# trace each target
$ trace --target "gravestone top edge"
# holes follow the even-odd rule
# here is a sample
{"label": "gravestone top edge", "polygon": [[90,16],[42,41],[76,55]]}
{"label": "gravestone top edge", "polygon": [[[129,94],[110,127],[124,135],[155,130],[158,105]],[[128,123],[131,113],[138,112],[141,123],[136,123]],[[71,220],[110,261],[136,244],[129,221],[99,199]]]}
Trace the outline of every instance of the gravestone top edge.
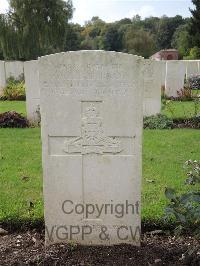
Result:
{"label": "gravestone top edge", "polygon": [[29,64],[38,62],[37,58],[36,60],[33,60],[25,61],[24,64],[27,65]]}
{"label": "gravestone top edge", "polygon": [[52,58],[57,56],[64,55],[81,54],[105,54],[116,55],[120,55],[126,57],[130,57],[139,59],[144,60],[144,57],[136,55],[120,52],[113,51],[97,50],[80,50],[78,51],[70,51],[58,53],[51,54],[39,57],[38,60],[41,61],[44,59],[48,58]]}

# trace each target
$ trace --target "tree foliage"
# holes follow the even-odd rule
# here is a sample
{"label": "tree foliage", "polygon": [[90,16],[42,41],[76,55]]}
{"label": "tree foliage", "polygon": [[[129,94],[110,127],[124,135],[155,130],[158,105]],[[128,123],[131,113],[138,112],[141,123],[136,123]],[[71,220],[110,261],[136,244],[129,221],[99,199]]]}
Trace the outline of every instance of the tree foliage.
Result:
{"label": "tree foliage", "polygon": [[189,26],[188,24],[184,24],[179,26],[174,33],[171,44],[172,47],[178,50],[181,58],[182,58],[187,54],[189,53],[189,49],[191,41],[191,38],[189,34]]}
{"label": "tree foliage", "polygon": [[190,10],[192,14],[190,30],[190,33],[192,37],[192,43],[193,47],[196,46],[200,47],[200,0],[192,0],[192,2],[195,7],[195,9],[194,10],[190,9]]}
{"label": "tree foliage", "polygon": [[8,14],[1,16],[1,27],[0,38],[4,56],[7,59],[34,59],[39,56],[64,50],[66,38],[68,20],[72,17],[73,9],[71,0],[66,1],[60,0],[10,0],[10,9]]}
{"label": "tree foliage", "polygon": [[129,26],[131,27],[128,27],[126,32],[124,36],[124,45],[125,51],[127,51],[129,53],[140,55],[145,57],[146,58],[153,54],[156,50],[156,45],[153,36],[148,32],[143,29],[135,30],[134,26]]}
{"label": "tree foliage", "polygon": [[8,13],[0,15],[0,59],[7,59],[5,60],[15,59],[26,60],[35,59],[39,56],[51,53],[64,51],[85,49],[90,50],[99,49],[111,51],[120,51],[140,55],[146,58],[150,57],[153,53],[162,49],[177,48],[182,58],[199,58],[200,36],[200,0],[193,0],[196,9],[191,10],[192,18],[184,18],[179,15],[172,17],[162,16],[161,18],[155,17],[150,17],[143,19],[138,15],[134,16],[132,19],[126,18],[108,24],[97,16],[86,22],[83,27],[78,24],[68,23],[73,14],[73,7],[72,0],[9,0],[10,8]]}

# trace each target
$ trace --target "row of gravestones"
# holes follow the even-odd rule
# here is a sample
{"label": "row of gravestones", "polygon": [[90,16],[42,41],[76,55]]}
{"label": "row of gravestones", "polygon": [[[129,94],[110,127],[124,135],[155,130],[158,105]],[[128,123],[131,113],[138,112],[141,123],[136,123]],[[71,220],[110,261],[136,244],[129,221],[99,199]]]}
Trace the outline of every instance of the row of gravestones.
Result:
{"label": "row of gravestones", "polygon": [[40,120],[40,100],[39,79],[38,66],[38,62],[39,61],[35,60],[33,61],[29,61],[25,62],[19,61],[0,61],[0,96],[1,96],[6,85],[7,81],[11,76],[15,79],[25,78],[26,88],[26,102],[27,116],[29,120],[33,123],[38,123]]}
{"label": "row of gravestones", "polygon": [[193,74],[200,74],[200,61],[198,60],[178,60],[176,61],[165,61],[165,65],[164,69],[165,73],[165,84],[164,82],[165,88],[165,92],[167,96],[172,97],[177,97],[177,91],[180,91],[184,86],[185,78],[187,79]]}
{"label": "row of gravestones", "polygon": [[[42,57],[37,61],[24,63],[25,75],[28,89],[27,94],[28,98],[39,100],[41,109],[41,120],[43,167],[45,225],[47,244],[62,242],[75,242],[87,245],[109,245],[123,243],[127,243],[140,246],[141,224],[141,193],[143,106],[144,83],[148,84],[148,89],[157,90],[157,92],[151,92],[151,98],[158,97],[160,102],[160,88],[162,81],[160,73],[162,63],[145,60],[141,57],[121,53],[100,51],[78,51],[51,55]],[[153,98],[151,104],[157,104]]]}
{"label": "row of gravestones", "polygon": [[[170,96],[176,97],[178,92],[184,85],[184,79],[188,77],[192,74],[200,73],[200,61],[196,60],[191,60],[183,61],[185,60],[173,61],[160,61],[144,60],[144,95],[143,110],[144,116],[148,116],[153,115],[160,113],[161,107],[161,87],[165,88],[165,92],[167,96],[172,97]],[[26,83],[26,93],[27,99],[26,103],[27,107],[27,115],[29,120],[33,123],[38,123],[40,120],[40,98],[39,79],[38,60],[26,62],[25,63],[18,61],[10,62],[6,62],[0,61],[0,88],[4,87],[6,83],[6,79],[12,76],[16,78],[24,74]]]}
{"label": "row of gravestones", "polygon": [[[160,113],[161,107],[161,88],[165,88],[165,92],[167,96],[172,97],[170,96],[176,97],[179,90],[183,88],[184,84],[184,79],[193,74],[200,73],[200,61],[196,60],[192,60],[166,61],[160,61],[144,60],[144,93],[143,112],[144,116],[148,116],[153,115]],[[38,123],[40,120],[40,96],[38,60],[34,60],[23,63],[19,61],[7,62],[0,61],[0,88],[4,87],[6,83],[6,79],[12,76],[16,78],[24,74],[25,78],[26,86],[26,96],[27,100],[26,102],[28,119],[33,123]]]}

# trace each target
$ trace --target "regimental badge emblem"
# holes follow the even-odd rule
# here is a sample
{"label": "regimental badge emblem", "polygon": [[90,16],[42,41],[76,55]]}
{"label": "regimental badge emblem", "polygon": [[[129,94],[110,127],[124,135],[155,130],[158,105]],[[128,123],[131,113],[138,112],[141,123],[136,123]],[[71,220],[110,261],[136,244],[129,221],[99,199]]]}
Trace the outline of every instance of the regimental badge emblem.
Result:
{"label": "regimental badge emblem", "polygon": [[123,150],[121,146],[121,142],[115,137],[109,137],[105,136],[103,128],[102,118],[99,114],[94,104],[90,104],[86,109],[83,115],[82,120],[82,136],[69,141],[66,141],[64,145],[65,145],[64,150],[67,153],[71,154],[75,153],[79,153],[83,155],[86,154],[101,154],[108,153],[115,154],[119,153]]}

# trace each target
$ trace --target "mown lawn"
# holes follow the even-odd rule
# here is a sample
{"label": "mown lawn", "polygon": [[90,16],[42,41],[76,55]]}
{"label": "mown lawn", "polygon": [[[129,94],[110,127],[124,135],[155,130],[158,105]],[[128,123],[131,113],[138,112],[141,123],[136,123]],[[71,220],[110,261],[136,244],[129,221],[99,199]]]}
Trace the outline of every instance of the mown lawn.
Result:
{"label": "mown lawn", "polygon": [[0,101],[0,113],[1,113],[9,111],[15,111],[21,114],[26,115],[26,102],[24,101]]}
{"label": "mown lawn", "polygon": [[[43,219],[42,179],[41,152],[40,129],[36,128],[34,129],[0,129],[0,209],[0,221],[7,221],[11,220],[18,221],[22,219],[28,220]],[[197,130],[185,130],[144,130],[143,158],[143,177],[142,200],[142,217],[146,220],[160,220],[163,214],[163,208],[166,203],[164,192],[165,187],[173,187],[180,191],[189,190],[188,186],[183,185],[185,177],[184,174],[183,163],[189,159],[200,159],[200,132]],[[30,209],[30,201],[34,207]]]}
{"label": "mown lawn", "polygon": [[[191,117],[195,115],[195,108],[197,109],[196,112],[199,113],[200,113],[200,101],[199,103],[195,105],[194,102],[190,101],[186,102],[172,101],[168,101],[167,105],[163,105],[162,112],[164,114],[171,118],[187,118]],[[13,110],[24,115],[26,115],[26,103],[23,101],[0,101],[0,113]]]}
{"label": "mown lawn", "polygon": [[189,118],[194,116],[200,113],[200,101],[195,101],[197,102],[191,101],[182,102],[178,101],[167,101],[167,103],[162,105],[162,113],[171,118]]}

